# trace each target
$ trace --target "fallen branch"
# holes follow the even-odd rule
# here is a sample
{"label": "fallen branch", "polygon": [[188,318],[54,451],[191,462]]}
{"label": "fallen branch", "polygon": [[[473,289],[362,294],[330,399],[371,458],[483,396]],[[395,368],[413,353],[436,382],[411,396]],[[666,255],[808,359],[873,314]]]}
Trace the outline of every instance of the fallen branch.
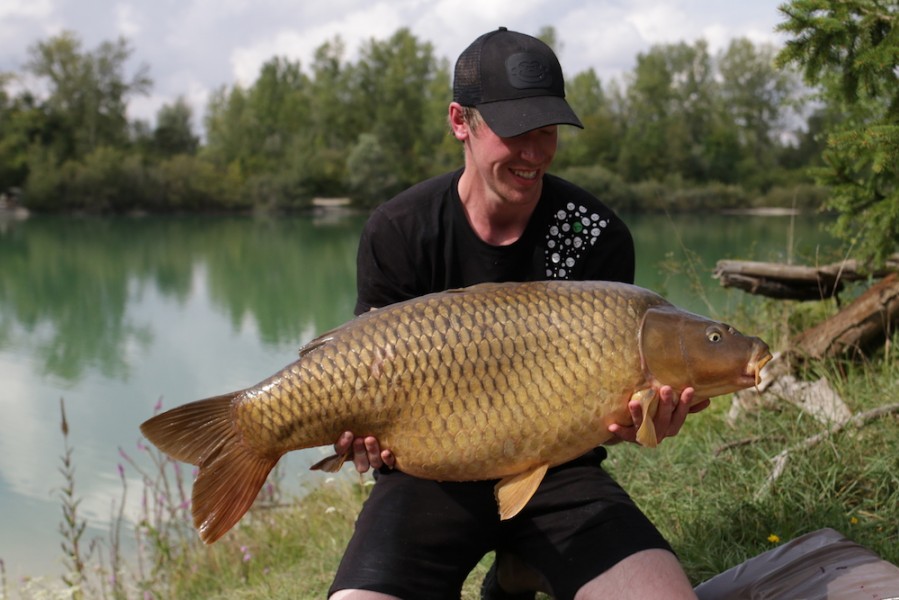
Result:
{"label": "fallen branch", "polygon": [[718,278],[723,287],[734,287],[751,293],[779,299],[818,300],[834,297],[842,290],[845,282],[862,280],[870,277],[880,278],[899,270],[899,253],[889,258],[883,269],[873,272],[868,271],[857,261],[850,259],[826,265],[815,267],[751,261],[727,260],[719,260],[712,277]]}
{"label": "fallen branch", "polygon": [[863,427],[872,421],[894,413],[899,414],[899,403],[881,406],[855,415],[845,423],[837,423],[831,428],[809,437],[802,441],[782,451],[770,460],[774,465],[772,471],[755,495],[755,500],[759,500],[769,493],[771,488],[784,471],[791,454],[803,450],[813,447],[825,440],[839,433],[848,427],[858,429]]}
{"label": "fallen branch", "polygon": [[782,353],[775,353],[775,358],[764,367],[761,373],[761,381],[757,388],[744,389],[734,394],[726,419],[733,426],[745,413],[763,408],[770,408],[786,402],[794,405],[826,426],[836,423],[844,423],[852,417],[851,411],[826,378],[820,378],[814,382],[801,380],[792,374],[792,364]]}
{"label": "fallen branch", "polygon": [[888,340],[899,319],[899,275],[891,274],[873,286],[842,310],[818,325],[799,333],[791,342],[791,352],[802,358],[818,359],[832,357],[840,357],[857,353],[862,354],[871,347],[879,345],[884,339]]}

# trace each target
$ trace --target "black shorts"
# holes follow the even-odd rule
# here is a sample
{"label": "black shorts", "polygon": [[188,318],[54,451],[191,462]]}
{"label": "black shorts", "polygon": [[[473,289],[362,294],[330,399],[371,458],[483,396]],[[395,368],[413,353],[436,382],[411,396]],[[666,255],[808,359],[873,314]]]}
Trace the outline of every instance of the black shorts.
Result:
{"label": "black shorts", "polygon": [[458,600],[463,583],[477,563],[489,550],[511,551],[544,575],[558,600],[573,598],[579,588],[623,559],[641,550],[662,548],[671,551],[671,547],[617,483],[600,466],[606,450],[600,448],[576,460],[550,469],[533,498],[515,518],[500,522],[493,490],[496,481],[463,482],[438,482],[414,478],[398,471],[382,472],[362,510],[330,592],[354,588],[386,593],[408,600]]}

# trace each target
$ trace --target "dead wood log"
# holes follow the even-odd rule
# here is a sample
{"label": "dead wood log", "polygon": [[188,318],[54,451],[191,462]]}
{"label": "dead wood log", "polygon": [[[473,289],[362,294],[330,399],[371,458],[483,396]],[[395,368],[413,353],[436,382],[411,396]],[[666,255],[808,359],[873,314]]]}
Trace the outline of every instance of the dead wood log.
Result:
{"label": "dead wood log", "polygon": [[834,315],[818,325],[804,331],[793,338],[790,350],[791,354],[802,359],[815,359],[845,357],[855,357],[888,340],[899,322],[899,275],[893,273],[875,284],[853,302]]}
{"label": "dead wood log", "polygon": [[884,268],[874,272],[867,271],[857,260],[846,260],[826,265],[814,267],[752,261],[724,260],[718,261],[712,277],[719,279],[721,286],[738,288],[750,293],[780,299],[811,300],[819,300],[833,297],[843,290],[845,282],[861,280],[871,277],[878,278],[899,270],[899,255],[895,255],[888,260]]}
{"label": "dead wood log", "polygon": [[817,300],[834,296],[843,290],[843,280],[830,272],[811,267],[749,261],[740,261],[722,260],[717,263],[713,277],[718,278],[722,286],[740,289],[752,294],[761,295],[778,299]]}

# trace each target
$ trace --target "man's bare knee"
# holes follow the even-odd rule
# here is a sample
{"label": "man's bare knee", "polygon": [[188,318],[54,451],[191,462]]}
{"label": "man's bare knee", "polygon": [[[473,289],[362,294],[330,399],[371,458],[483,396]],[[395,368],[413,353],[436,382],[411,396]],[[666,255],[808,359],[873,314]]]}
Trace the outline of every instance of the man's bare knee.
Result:
{"label": "man's bare knee", "polygon": [[696,596],[688,579],[676,557],[669,551],[661,549],[652,549],[639,552],[624,559],[602,574],[582,586],[576,595],[575,600],[590,600],[608,598],[642,600],[648,598],[666,598],[666,600],[695,600]]}
{"label": "man's bare knee", "polygon": [[329,597],[329,600],[402,600],[394,596],[382,593],[365,590],[351,589],[344,589],[336,592]]}

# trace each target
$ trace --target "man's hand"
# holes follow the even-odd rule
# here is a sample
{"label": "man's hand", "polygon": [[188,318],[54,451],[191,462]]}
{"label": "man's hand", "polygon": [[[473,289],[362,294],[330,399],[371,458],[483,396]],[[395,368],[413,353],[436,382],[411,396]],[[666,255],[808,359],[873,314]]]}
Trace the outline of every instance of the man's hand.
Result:
{"label": "man's hand", "polygon": [[374,436],[360,437],[355,437],[351,431],[344,431],[334,445],[335,453],[341,455],[350,453],[356,469],[359,473],[366,473],[370,468],[378,469],[384,466],[392,469],[395,465],[395,458],[389,449],[381,450],[378,440]]}
{"label": "man's hand", "polygon": [[[706,399],[696,402],[694,398],[694,388],[684,388],[679,400],[670,386],[662,386],[659,391],[660,397],[656,414],[653,420],[656,432],[657,439],[660,443],[664,438],[676,435],[680,430],[684,423],[688,414],[698,412],[710,406],[710,400]],[[636,434],[643,420],[642,408],[639,401],[630,401],[628,405],[634,424],[630,426],[615,424],[609,425],[609,431],[618,438],[605,444],[615,443],[622,441],[636,442]]]}

